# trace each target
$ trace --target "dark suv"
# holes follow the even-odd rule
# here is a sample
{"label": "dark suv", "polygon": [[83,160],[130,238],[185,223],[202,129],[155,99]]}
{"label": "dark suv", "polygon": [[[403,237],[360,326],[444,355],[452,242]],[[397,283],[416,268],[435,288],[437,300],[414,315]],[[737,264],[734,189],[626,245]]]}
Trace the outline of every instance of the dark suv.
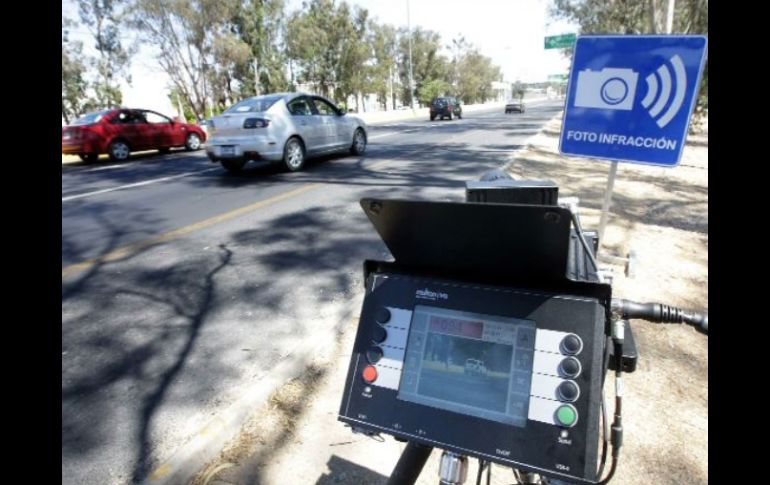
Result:
{"label": "dark suv", "polygon": [[430,104],[430,120],[433,121],[437,117],[443,118],[448,117],[451,121],[455,115],[458,119],[462,119],[462,110],[459,99],[452,97],[439,97],[433,99]]}

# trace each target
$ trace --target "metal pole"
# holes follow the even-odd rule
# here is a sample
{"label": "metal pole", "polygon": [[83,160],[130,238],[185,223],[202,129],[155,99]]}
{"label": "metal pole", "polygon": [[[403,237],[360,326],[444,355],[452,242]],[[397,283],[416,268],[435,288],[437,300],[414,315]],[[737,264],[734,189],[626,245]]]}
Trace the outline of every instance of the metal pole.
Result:
{"label": "metal pole", "polygon": [[386,485],[413,485],[419,477],[421,472],[433,449],[432,447],[416,443],[410,441],[402,453]]}
{"label": "metal pole", "polygon": [[599,250],[604,243],[604,234],[607,221],[614,183],[618,166],[618,161],[612,161],[610,169],[608,183],[605,194],[600,221],[599,230]]}
{"label": "metal pole", "polygon": [[671,34],[673,29],[673,22],[674,14],[675,0],[668,0],[667,23],[666,29],[667,34]]}
{"label": "metal pole", "polygon": [[414,86],[413,79],[412,56],[412,41],[410,21],[410,11],[409,0],[407,0],[407,10],[408,32],[409,59],[409,81],[410,103],[411,108],[414,112],[415,107],[414,104]]}

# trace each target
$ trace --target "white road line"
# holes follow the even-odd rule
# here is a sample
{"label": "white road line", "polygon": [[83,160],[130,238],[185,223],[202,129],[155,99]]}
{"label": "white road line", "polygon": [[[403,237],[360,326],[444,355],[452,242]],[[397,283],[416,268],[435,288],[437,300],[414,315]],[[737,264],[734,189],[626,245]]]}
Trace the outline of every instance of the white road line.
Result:
{"label": "white road line", "polygon": [[370,140],[373,139],[381,138],[398,134],[411,133],[418,131],[425,127],[422,127],[417,129],[411,130],[401,131],[388,133],[372,136],[369,137]]}
{"label": "white road line", "polygon": [[218,168],[210,168],[204,170],[193,172],[189,172],[172,176],[159,178],[120,186],[103,189],[91,192],[62,197],[62,202],[65,202],[81,198],[84,198],[124,189],[148,185],[185,177],[192,175],[199,174],[215,170],[221,170]]}

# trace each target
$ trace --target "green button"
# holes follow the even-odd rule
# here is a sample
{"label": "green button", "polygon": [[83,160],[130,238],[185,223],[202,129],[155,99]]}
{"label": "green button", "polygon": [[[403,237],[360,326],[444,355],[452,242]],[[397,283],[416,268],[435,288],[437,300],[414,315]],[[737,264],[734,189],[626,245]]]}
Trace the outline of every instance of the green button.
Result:
{"label": "green button", "polygon": [[558,408],[557,413],[557,419],[561,425],[569,427],[573,426],[577,420],[577,411],[572,406],[568,405],[563,405]]}

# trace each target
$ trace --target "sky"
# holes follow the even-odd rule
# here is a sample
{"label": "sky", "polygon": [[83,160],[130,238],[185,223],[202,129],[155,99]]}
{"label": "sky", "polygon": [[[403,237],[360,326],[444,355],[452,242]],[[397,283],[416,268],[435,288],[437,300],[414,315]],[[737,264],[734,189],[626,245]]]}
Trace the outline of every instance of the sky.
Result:
{"label": "sky", "polygon": [[[367,9],[371,18],[399,27],[407,25],[407,4],[411,26],[437,31],[445,44],[450,44],[452,39],[461,35],[501,68],[505,81],[539,82],[546,80],[548,75],[566,73],[569,63],[557,50],[543,49],[545,36],[576,32],[578,28],[565,22],[549,19],[547,12],[549,0],[346,0],[350,4]],[[171,115],[177,114],[167,96],[168,77],[157,66],[151,48],[143,45],[133,58],[130,70],[132,81],[130,85],[124,82],[122,88],[124,105],[150,109]],[[85,52],[93,54],[93,40],[86,27],[81,25],[70,31],[70,38],[83,41]],[[73,0],[62,0],[62,15],[79,21]],[[286,0],[287,13],[301,8],[303,0]],[[127,41],[135,34],[127,33]]]}

